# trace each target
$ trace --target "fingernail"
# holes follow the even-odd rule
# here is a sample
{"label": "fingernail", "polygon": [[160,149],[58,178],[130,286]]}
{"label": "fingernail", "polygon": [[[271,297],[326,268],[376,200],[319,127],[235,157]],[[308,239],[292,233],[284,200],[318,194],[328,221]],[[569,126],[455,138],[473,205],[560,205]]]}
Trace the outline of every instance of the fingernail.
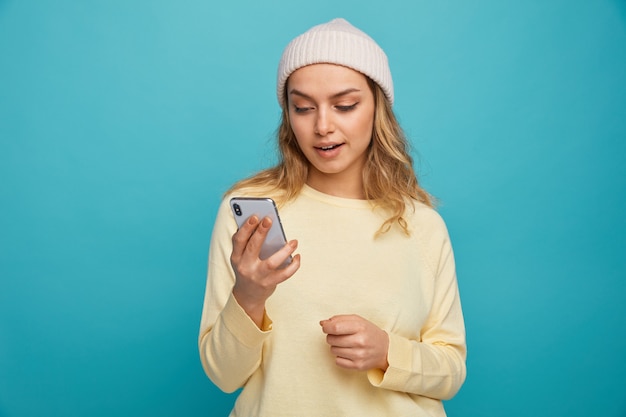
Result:
{"label": "fingernail", "polygon": [[263,227],[270,227],[271,225],[271,220],[267,217],[263,219],[262,224]]}
{"label": "fingernail", "polygon": [[253,215],[254,216],[252,216],[248,219],[248,223],[251,225],[253,225],[257,223],[258,222],[258,218],[257,217]]}

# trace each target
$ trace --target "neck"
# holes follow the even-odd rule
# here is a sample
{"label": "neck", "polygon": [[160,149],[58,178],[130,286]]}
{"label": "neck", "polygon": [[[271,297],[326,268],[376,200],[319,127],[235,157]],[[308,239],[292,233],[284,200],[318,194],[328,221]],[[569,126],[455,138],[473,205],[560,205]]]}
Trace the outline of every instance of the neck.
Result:
{"label": "neck", "polygon": [[365,196],[362,177],[354,178],[347,178],[344,176],[337,174],[328,174],[317,171],[310,171],[306,183],[311,187],[320,192],[337,197],[364,200]]}

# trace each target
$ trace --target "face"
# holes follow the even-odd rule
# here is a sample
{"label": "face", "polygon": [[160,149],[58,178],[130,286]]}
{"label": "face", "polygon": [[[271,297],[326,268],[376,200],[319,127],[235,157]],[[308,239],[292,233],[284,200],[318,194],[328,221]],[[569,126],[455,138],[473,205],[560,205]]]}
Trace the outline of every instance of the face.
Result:
{"label": "face", "polygon": [[287,84],[287,100],[289,120],[299,146],[309,163],[309,175],[306,183],[320,191],[335,195],[353,198],[363,198],[362,173],[372,136],[375,104],[374,97],[366,77],[362,74],[346,67],[330,64],[316,64],[300,68],[291,74]]}

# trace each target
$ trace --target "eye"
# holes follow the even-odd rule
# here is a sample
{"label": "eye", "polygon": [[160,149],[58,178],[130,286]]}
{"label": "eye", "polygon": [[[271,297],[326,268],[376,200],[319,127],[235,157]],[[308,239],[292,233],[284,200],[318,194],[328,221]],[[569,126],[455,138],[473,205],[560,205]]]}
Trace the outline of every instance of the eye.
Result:
{"label": "eye", "polygon": [[311,107],[300,107],[293,105],[295,113],[304,113],[311,109]]}
{"label": "eye", "polygon": [[341,111],[342,112],[348,112],[355,109],[359,103],[357,102],[351,105],[339,105],[335,106],[337,110]]}

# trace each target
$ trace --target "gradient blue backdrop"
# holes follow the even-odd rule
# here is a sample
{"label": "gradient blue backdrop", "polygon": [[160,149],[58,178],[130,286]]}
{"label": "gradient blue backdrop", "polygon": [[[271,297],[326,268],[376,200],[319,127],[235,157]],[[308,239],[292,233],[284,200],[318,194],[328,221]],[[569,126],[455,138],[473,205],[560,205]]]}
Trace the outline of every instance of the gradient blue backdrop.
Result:
{"label": "gradient blue backdrop", "polygon": [[458,396],[446,404],[450,417],[626,416],[626,53],[626,2],[617,0],[441,1],[360,1],[273,2],[0,0],[0,417],[35,416],[226,416],[235,398],[218,391],[203,374],[197,355],[196,341],[204,287],[208,241],[220,195],[232,182],[274,162],[272,139],[280,112],[273,93],[276,66],[284,44],[308,27],[341,15],[372,35],[388,53],[396,86],[396,111],[414,145],[424,185],[439,198],[455,247],[469,342],[468,379]]}

